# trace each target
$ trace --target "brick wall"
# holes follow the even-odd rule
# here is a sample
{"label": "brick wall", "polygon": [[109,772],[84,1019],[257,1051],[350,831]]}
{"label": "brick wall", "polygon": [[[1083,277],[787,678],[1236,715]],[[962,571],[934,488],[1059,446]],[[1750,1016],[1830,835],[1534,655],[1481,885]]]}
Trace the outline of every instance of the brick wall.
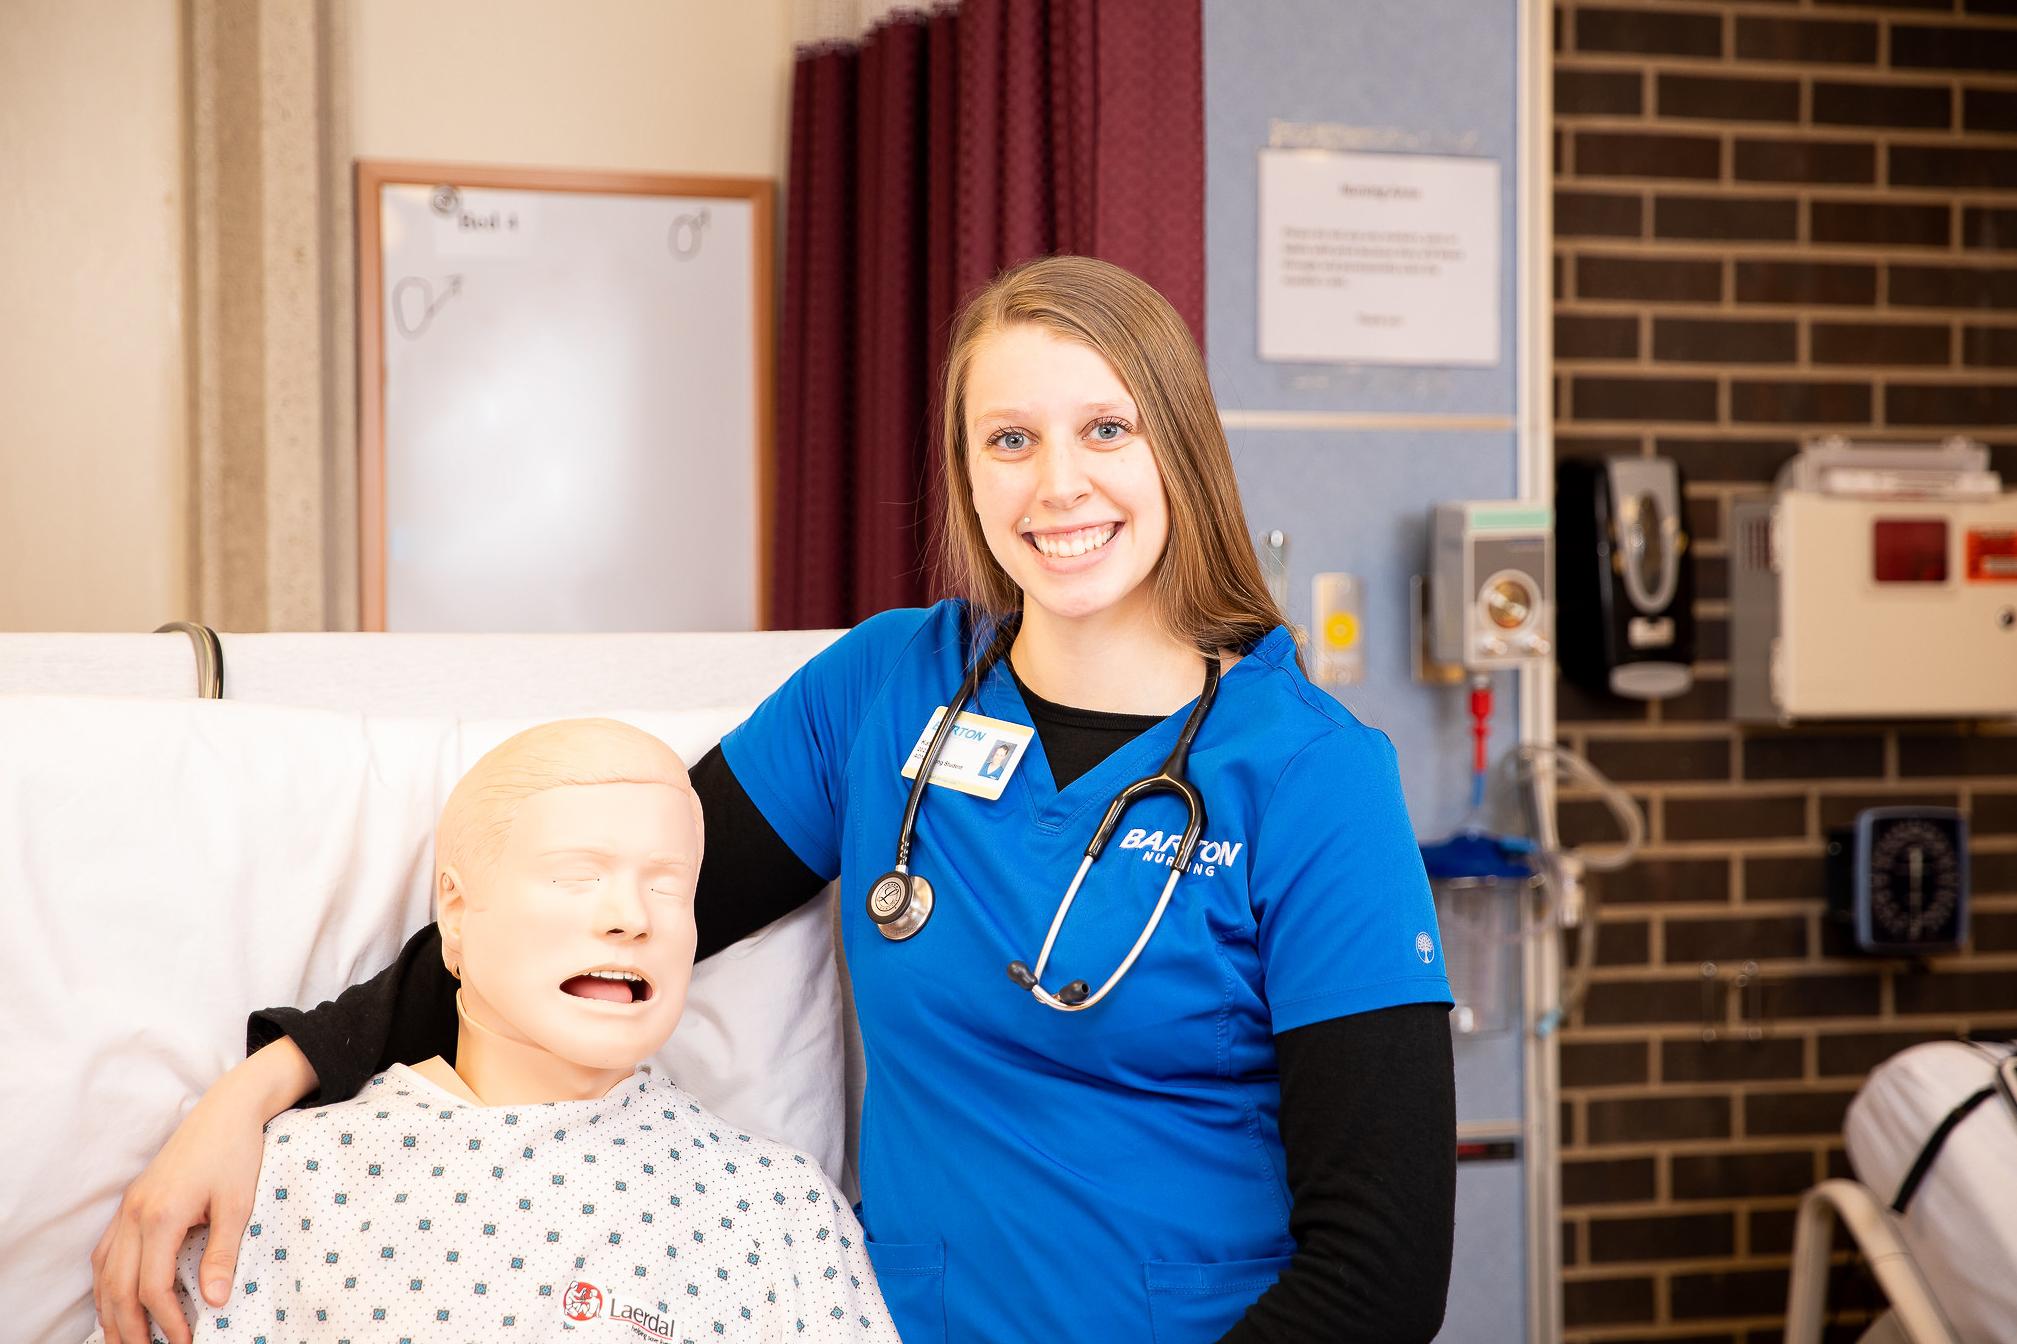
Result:
{"label": "brick wall", "polygon": [[[2017,481],[2017,0],[1919,0],[1915,3],[1562,1],[1555,16],[1557,453],[1659,452],[1689,474],[1702,636],[1695,690],[1655,708],[1560,690],[1561,737],[1631,789],[1648,811],[1652,845],[1637,865],[1603,884],[1596,981],[1561,1045],[1565,1312],[1570,1341],[1779,1339],[1797,1193],[1845,1166],[1839,1142],[1843,1110],[1867,1069],[1905,1044],[1969,1030],[2017,1031],[2017,734],[1992,725],[1924,723],[1757,729],[1727,720],[1729,501],[1765,485],[1803,436],[1823,431],[1924,440],[1962,431],[1991,442],[2006,480]],[[1972,947],[1923,967],[1851,956],[1821,914],[1822,834],[1865,806],[1905,800],[1957,805],[1971,813],[1977,900]],[[1604,829],[1598,805],[1565,800],[1564,833],[1591,838]],[[1733,984],[1745,961],[1755,961],[1763,995],[1742,996]]]}

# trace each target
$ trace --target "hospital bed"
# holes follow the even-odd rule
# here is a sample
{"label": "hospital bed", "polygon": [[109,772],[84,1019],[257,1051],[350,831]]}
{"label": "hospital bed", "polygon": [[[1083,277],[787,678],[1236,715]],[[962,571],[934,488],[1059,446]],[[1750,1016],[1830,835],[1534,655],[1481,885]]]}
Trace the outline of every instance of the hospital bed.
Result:
{"label": "hospital bed", "polygon": [[[0,1300],[9,1303],[8,1339],[81,1340],[91,1329],[88,1255],[122,1192],[205,1088],[242,1055],[245,1012],[269,1004],[315,1004],[388,963],[406,937],[429,919],[431,829],[450,786],[483,751],[524,726],[559,717],[606,713],[656,732],[692,762],[838,632],[565,635],[224,634],[196,630],[144,635],[0,635],[0,1053],[6,1080],[0,1095]],[[658,1063],[726,1119],[809,1152],[853,1195],[850,1155],[862,1073],[837,959],[832,892],[698,967],[681,1026]]]}
{"label": "hospital bed", "polygon": [[2011,1046],[1955,1041],[1930,1042],[1901,1052],[1873,1071],[1851,1106],[1843,1124],[1848,1155],[1858,1179],[1829,1179],[1806,1193],[1797,1216],[1785,1344],[1820,1344],[1836,1219],[1840,1218],[1887,1300],[1888,1308],[1862,1337],[1863,1344],[2017,1344],[2017,1054]]}

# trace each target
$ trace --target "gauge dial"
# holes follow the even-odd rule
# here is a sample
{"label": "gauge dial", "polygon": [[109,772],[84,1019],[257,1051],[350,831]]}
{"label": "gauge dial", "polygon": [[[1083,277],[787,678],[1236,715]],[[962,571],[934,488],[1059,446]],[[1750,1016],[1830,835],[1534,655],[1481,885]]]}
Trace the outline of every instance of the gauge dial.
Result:
{"label": "gauge dial", "polygon": [[1954,941],[1953,926],[1957,909],[1964,898],[1964,859],[1951,829],[1934,821],[1913,818],[1878,824],[1871,838],[1867,871],[1867,889],[1871,929],[1883,943],[1908,944]]}

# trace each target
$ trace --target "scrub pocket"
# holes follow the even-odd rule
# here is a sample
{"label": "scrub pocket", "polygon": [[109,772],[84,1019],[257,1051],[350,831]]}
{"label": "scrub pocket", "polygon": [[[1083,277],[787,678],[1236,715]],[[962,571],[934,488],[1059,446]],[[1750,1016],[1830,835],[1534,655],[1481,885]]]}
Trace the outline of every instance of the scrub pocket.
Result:
{"label": "scrub pocket", "polygon": [[946,1336],[944,1301],[944,1243],[884,1243],[865,1238],[864,1242],[884,1300],[903,1344],[944,1344]]}
{"label": "scrub pocket", "polygon": [[1146,1261],[1144,1271],[1154,1344],[1210,1344],[1220,1338],[1291,1263],[1289,1255],[1207,1264]]}

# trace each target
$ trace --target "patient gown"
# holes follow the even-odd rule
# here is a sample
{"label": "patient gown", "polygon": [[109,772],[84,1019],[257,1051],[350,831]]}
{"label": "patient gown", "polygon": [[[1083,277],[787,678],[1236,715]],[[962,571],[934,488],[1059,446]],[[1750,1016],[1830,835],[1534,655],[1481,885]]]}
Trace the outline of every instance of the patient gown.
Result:
{"label": "patient gown", "polygon": [[195,1231],[178,1259],[178,1286],[196,1338],[205,1342],[543,1340],[569,1333],[591,1341],[817,1340],[894,1344],[898,1339],[869,1265],[857,1220],[811,1158],[720,1121],[674,1084],[643,1071],[597,1100],[504,1107],[476,1107],[396,1064],[348,1102],[284,1113],[268,1125],[258,1193],[227,1306],[213,1310],[199,1297],[196,1275],[205,1235]]}

